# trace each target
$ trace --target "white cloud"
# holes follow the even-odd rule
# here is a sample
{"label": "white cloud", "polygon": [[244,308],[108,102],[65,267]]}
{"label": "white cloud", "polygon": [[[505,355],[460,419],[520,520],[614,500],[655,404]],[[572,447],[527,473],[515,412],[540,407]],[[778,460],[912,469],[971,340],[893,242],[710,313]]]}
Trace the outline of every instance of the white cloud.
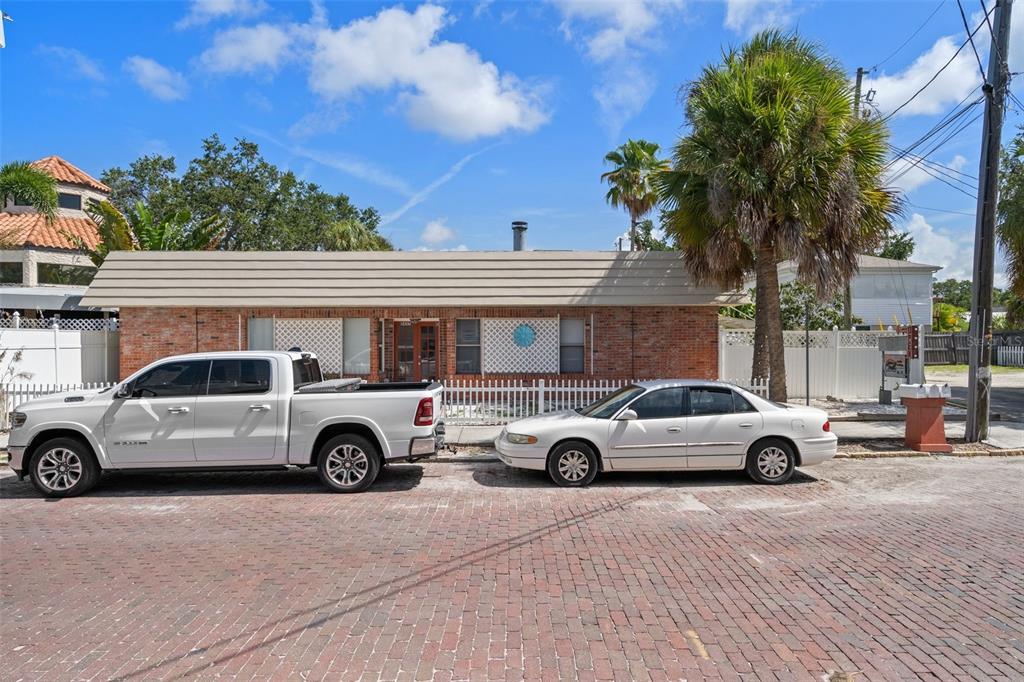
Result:
{"label": "white cloud", "polygon": [[470,140],[511,130],[533,131],[549,119],[540,101],[543,89],[529,86],[508,73],[501,73],[495,64],[483,61],[477,53],[464,44],[438,40],[439,34],[449,21],[445,8],[427,4],[411,13],[399,7],[382,10],[377,15],[354,21],[336,30],[324,29],[318,31],[314,47],[309,82],[312,90],[332,101],[347,101],[369,91],[398,89],[398,105],[412,125],[460,140]]}
{"label": "white cloud", "polygon": [[175,24],[175,28],[182,29],[204,25],[214,20],[224,18],[249,18],[259,15],[267,9],[268,5],[264,0],[193,0],[189,9],[189,13]]}
{"label": "white cloud", "polygon": [[421,241],[427,244],[435,245],[452,240],[455,236],[454,230],[447,226],[445,217],[428,222],[421,234]]}
{"label": "white cloud", "polygon": [[336,131],[340,125],[346,121],[348,117],[343,108],[329,106],[312,111],[303,116],[289,127],[287,132],[288,136],[294,139],[304,139],[317,135]]}
{"label": "white cloud", "polygon": [[914,248],[911,261],[944,266],[936,275],[939,279],[953,278],[968,279],[972,278],[973,260],[973,231],[967,231],[960,235],[956,235],[933,228],[920,213],[913,213],[904,229],[914,237]]}
{"label": "white cloud", "polygon": [[458,244],[460,245],[450,248],[436,249],[422,245],[414,248],[413,251],[422,251],[461,252],[469,251],[469,247],[465,244]]}
{"label": "white cloud", "polygon": [[136,55],[126,59],[123,64],[126,71],[133,77],[137,84],[156,98],[166,101],[171,101],[184,99],[188,91],[188,85],[183,75],[179,72],[168,68],[151,59]]}
{"label": "white cloud", "polygon": [[106,77],[99,63],[76,49],[42,44],[37,47],[36,52],[51,58],[59,65],[69,69],[75,75],[98,82],[103,82]]}
{"label": "white cloud", "polygon": [[738,33],[749,35],[768,28],[786,28],[798,13],[791,0],[726,0],[726,14],[724,22],[725,27]]}
{"label": "white cloud", "polygon": [[960,171],[967,163],[967,159],[961,155],[955,155],[950,162],[943,164],[934,160],[924,161],[918,156],[910,155],[894,163],[886,176],[886,184],[900,189],[905,193],[909,193],[941,177],[948,178],[955,177],[957,173],[944,172],[935,168],[936,163],[953,171]]}
{"label": "white cloud", "polygon": [[275,72],[291,54],[292,36],[285,28],[265,23],[249,27],[238,27],[219,32],[214,38],[212,46],[202,53],[199,59],[200,64],[207,70],[214,73],[256,73]]}
{"label": "white cloud", "polygon": [[660,47],[659,28],[684,6],[681,0],[553,0],[562,17],[561,30],[566,39],[578,44],[588,59],[601,66],[602,72],[593,93],[602,113],[602,122],[612,137],[617,136],[625,123],[641,111],[654,91],[656,83],[651,75],[652,70],[644,65],[644,57],[651,51]]}

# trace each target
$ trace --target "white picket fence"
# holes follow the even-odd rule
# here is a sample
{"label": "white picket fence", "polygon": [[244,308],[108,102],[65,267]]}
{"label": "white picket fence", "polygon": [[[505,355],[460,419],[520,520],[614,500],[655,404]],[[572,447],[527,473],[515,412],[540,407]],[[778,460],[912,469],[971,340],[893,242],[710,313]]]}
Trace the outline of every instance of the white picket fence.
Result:
{"label": "white picket fence", "polygon": [[[539,380],[450,380],[444,382],[444,416],[446,423],[454,425],[502,425],[544,412],[576,409],[587,405],[631,382],[626,380]],[[752,387],[749,382],[732,382],[763,396],[767,396],[767,382]]]}
{"label": "white picket fence", "polygon": [[1024,367],[1024,346],[996,346],[997,364],[1001,366],[1018,367]]}
{"label": "white picket fence", "polygon": [[110,382],[89,382],[76,384],[30,384],[26,383],[6,384],[0,386],[0,430],[9,430],[9,413],[25,402],[44,396],[63,392],[106,388],[115,385]]}

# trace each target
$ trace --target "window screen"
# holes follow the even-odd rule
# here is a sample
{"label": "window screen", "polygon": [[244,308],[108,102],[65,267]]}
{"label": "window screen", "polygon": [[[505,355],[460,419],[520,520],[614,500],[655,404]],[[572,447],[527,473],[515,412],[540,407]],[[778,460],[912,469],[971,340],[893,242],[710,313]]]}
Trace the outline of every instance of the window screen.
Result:
{"label": "window screen", "polygon": [[584,373],[584,349],[585,327],[584,320],[580,319],[564,318],[560,320],[560,373]]}
{"label": "window screen", "polygon": [[345,318],[343,322],[343,373],[347,375],[358,374],[370,374],[370,318]]}
{"label": "window screen", "polygon": [[38,263],[37,268],[38,284],[67,285],[87,286],[91,281],[96,271],[94,267],[49,263]]}
{"label": "window screen", "polygon": [[19,285],[23,283],[23,266],[22,262],[4,262],[0,264],[0,284],[17,284]]}
{"label": "window screen", "polygon": [[254,359],[227,359],[223,360],[214,360],[211,366],[207,395],[232,395],[261,394],[269,392],[271,387],[271,369],[269,361]]}
{"label": "window screen", "polygon": [[481,346],[480,321],[475,319],[456,320],[456,374],[481,374]]}
{"label": "window screen", "polygon": [[654,419],[675,418],[683,416],[684,412],[685,388],[667,388],[654,391],[643,396],[630,405],[630,409],[635,411],[639,419]]}

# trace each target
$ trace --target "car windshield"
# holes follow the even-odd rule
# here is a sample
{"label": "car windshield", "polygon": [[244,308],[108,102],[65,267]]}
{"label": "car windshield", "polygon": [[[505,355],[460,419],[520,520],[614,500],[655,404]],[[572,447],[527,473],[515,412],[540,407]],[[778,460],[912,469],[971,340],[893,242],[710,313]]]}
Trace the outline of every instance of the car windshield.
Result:
{"label": "car windshield", "polygon": [[579,408],[579,413],[584,416],[601,419],[609,419],[613,416],[625,405],[644,392],[644,388],[634,385],[628,385],[611,394],[583,408]]}

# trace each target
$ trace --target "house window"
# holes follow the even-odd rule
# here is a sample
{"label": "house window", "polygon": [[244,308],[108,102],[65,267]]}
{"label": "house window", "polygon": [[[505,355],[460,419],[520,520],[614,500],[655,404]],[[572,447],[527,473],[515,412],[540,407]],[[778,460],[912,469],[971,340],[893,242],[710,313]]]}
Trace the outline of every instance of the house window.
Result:
{"label": "house window", "polygon": [[2,262],[0,265],[0,284],[7,285],[19,285],[23,283],[23,266],[22,262]]}
{"label": "house window", "polygon": [[37,267],[38,284],[86,286],[90,283],[95,273],[95,268],[86,266],[80,266],[50,263],[39,263]]}
{"label": "house window", "polygon": [[58,206],[63,209],[82,210],[82,195],[66,193],[58,193]]}
{"label": "house window", "polygon": [[481,374],[481,344],[480,321],[475,319],[456,320],[456,374]]}
{"label": "house window", "polygon": [[13,206],[22,207],[28,207],[32,205],[31,201],[25,197],[14,196],[12,202]]}
{"label": "house window", "polygon": [[370,320],[366,318],[345,318],[343,322],[343,374],[348,375],[370,373]]}
{"label": "house window", "polygon": [[584,373],[584,349],[585,325],[582,319],[571,319],[562,318],[560,322],[560,373]]}

